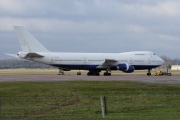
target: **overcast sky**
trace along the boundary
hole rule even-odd
[[[161,56],[164,55],[173,58],[180,58],[180,0],[0,0],[0,59],[12,58],[2,54],[5,53],[16,53],[21,50],[19,45],[18,40],[13,28],[14,25],[24,26],[29,31],[50,51],[63,52],[101,52],[103,53],[108,52],[113,53],[132,51],[152,51]]]

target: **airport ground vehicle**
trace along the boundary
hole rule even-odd
[[[155,72],[155,76],[171,76],[172,74],[168,72],[156,71]]]

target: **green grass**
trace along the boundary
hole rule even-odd
[[[1,111],[2,119],[55,119],[72,119],[76,120],[83,119],[101,119],[100,96],[102,95],[107,97],[107,102],[108,114],[105,119],[110,120],[118,119],[135,120],[157,120],[161,119],[166,120],[179,120],[180,116],[180,85],[163,84],[147,83],[136,82],[118,81],[70,81],[68,82],[12,82],[10,83],[6,82],[0,83],[0,93],[2,106]]]

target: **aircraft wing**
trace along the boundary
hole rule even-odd
[[[107,68],[111,67],[116,66],[118,65],[118,61],[114,59],[105,59],[104,63],[101,63],[103,64],[96,67],[99,68]]]

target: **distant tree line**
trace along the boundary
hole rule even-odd
[[[18,59],[20,60],[16,59],[8,59],[4,60],[0,60],[0,69],[11,69],[15,68],[13,69],[20,68],[55,68],[53,67],[48,65],[40,64],[42,63],[33,62],[25,60],[22,60]]]
[[[165,61],[164,66],[169,66],[176,65],[180,65],[180,59],[178,58],[172,59],[166,56],[161,56],[161,58]]]
[[[17,59],[7,59],[5,60],[0,60],[0,69],[10,69],[15,68],[13,69],[18,68],[55,68],[53,67],[48,65],[40,64],[42,63],[33,62],[25,60]],[[179,65],[180,65],[180,59],[177,58],[173,59],[170,58],[166,56],[161,56],[161,57],[165,62],[163,66]]]

